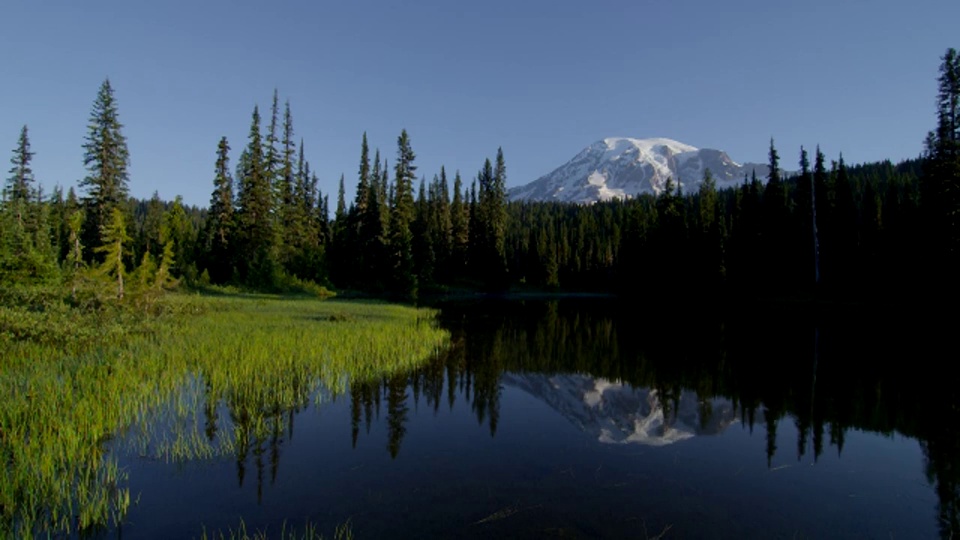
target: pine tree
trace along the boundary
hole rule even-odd
[[[269,175],[265,166],[258,108],[255,105],[250,129],[248,146],[241,156],[240,162],[239,187],[237,210],[238,242],[238,269],[242,278],[247,284],[257,287],[272,287],[275,283],[277,271],[276,248],[272,213],[273,205],[273,197]]]
[[[719,210],[719,204],[715,181],[709,168],[706,168],[698,192],[698,214],[700,229],[699,253],[701,258],[701,268],[706,278],[704,292],[709,295],[714,293],[716,287],[722,284],[725,274],[725,266],[723,258],[723,239],[721,233],[721,218]]]
[[[502,148],[498,148],[495,165],[487,190],[481,194],[483,207],[482,214],[487,221],[486,226],[487,230],[485,243],[489,260],[489,270],[488,285],[497,288],[505,287],[507,277],[505,241],[507,224],[506,201],[506,168]],[[488,173],[485,166],[484,174]]]
[[[859,279],[859,273],[855,267],[856,257],[859,250],[859,239],[858,210],[854,194],[853,186],[842,153],[839,156],[835,183],[836,201],[831,218],[831,230],[833,234],[835,249],[833,253],[834,260],[832,265],[839,285],[844,286],[853,286]]]
[[[26,126],[23,126],[11,163],[10,175],[3,190],[3,202],[0,215],[0,274],[19,275],[29,271],[26,262],[32,258],[34,248],[32,240],[35,231],[31,231],[34,179],[30,164],[33,154],[30,149]]]
[[[146,204],[146,208],[139,226],[137,248],[138,252],[149,252],[154,258],[158,257],[162,249],[162,244],[160,241],[160,232],[164,208],[164,204],[160,197],[158,192],[154,190],[154,193]]]
[[[825,166],[825,157],[818,144],[816,149],[813,176],[813,213],[812,220],[814,248],[814,281],[817,286],[822,281],[821,250],[821,236],[825,237],[829,236],[829,230],[824,228],[825,220],[829,206],[829,197],[827,180],[828,176]]]
[[[13,167],[9,170],[10,175],[3,192],[3,198],[5,209],[12,214],[19,228],[28,233],[27,227],[29,207],[35,193],[35,178],[30,164],[34,154],[31,150],[28,133],[28,128],[25,124],[21,130],[17,146],[10,161]]]
[[[414,264],[414,272],[421,287],[426,286],[432,283],[435,260],[435,256],[430,240],[429,224],[430,220],[430,210],[426,190],[426,179],[421,177],[418,193],[414,206],[414,218],[411,224],[411,231],[413,242]]]
[[[450,210],[452,242],[451,253],[452,261],[450,266],[451,280],[463,277],[467,269],[467,262],[470,236],[469,225],[470,221],[468,205],[464,199],[463,183],[459,171],[455,173],[453,196]]]
[[[67,209],[62,187],[58,185],[54,187],[53,191],[49,200],[49,230],[51,247],[53,259],[58,263],[62,260],[63,249],[65,242],[64,226],[66,221]]]
[[[799,159],[800,173],[794,185],[792,229],[793,233],[790,242],[795,247],[790,250],[789,264],[790,274],[790,286],[806,287],[817,280],[816,259],[813,247],[814,243],[813,232],[814,192],[815,186],[807,151],[801,146]]]
[[[171,239],[165,242],[161,257],[159,266],[157,268],[153,286],[155,290],[160,290],[171,287],[176,284],[176,280],[173,278],[172,271],[176,263],[176,258],[174,254],[175,248],[174,249],[175,242]]]
[[[317,185],[311,182],[309,163],[305,160],[303,140],[301,138],[294,175],[294,190],[291,210],[288,217],[287,229],[288,239],[285,243],[291,251],[290,255],[291,259],[288,265],[288,271],[303,279],[317,280],[319,263],[318,257],[319,237],[317,222],[314,218],[314,214],[317,203]]]
[[[329,195],[324,195],[317,198],[320,202],[317,209],[317,220],[321,233],[322,243],[326,245],[330,245],[332,241],[332,229],[329,222],[330,209],[329,204]],[[315,184],[317,183],[317,179],[314,174],[311,181]]]
[[[773,138],[771,137],[769,151],[769,169],[766,186],[764,194],[765,204],[772,212],[782,212],[785,207],[785,189],[780,175],[779,162],[779,156],[774,144]]]
[[[949,48],[941,59],[937,99],[937,128],[928,134],[925,146],[925,160],[921,196],[921,202],[927,221],[928,250],[931,254],[930,267],[941,275],[933,276],[932,283],[954,283],[953,274],[960,265],[960,56],[955,49]]]
[[[764,224],[762,231],[762,249],[766,257],[761,266],[761,280],[765,294],[780,287],[780,280],[788,271],[791,266],[788,261],[789,225],[788,212],[786,202],[786,189],[780,175],[779,162],[779,156],[771,137],[769,152],[769,171],[763,196]]]
[[[114,223],[113,210],[118,209],[126,202],[128,191],[128,176],[129,154],[119,117],[113,89],[108,78],[101,86],[91,112],[87,135],[83,144],[84,154],[84,164],[89,174],[80,181],[79,185],[86,193],[83,200],[86,211],[84,244],[95,248],[102,245],[102,234],[107,227],[112,227]],[[95,253],[102,253],[94,249]]]
[[[98,268],[99,273],[105,276],[114,276],[117,284],[117,298],[122,300],[124,296],[124,277],[126,272],[123,259],[126,254],[126,248],[131,240],[127,233],[122,210],[116,207],[111,210],[111,219],[103,231],[103,235],[101,239],[101,245],[94,250],[104,255],[104,260]]]
[[[341,225],[345,225],[347,213],[345,191],[345,179],[342,174],[339,181],[337,205],[335,216],[335,221]]]
[[[83,247],[81,238],[83,223],[85,218],[84,211],[78,207],[69,213],[67,218],[68,226],[68,242],[69,250],[64,264],[71,287],[71,297],[75,299],[78,284],[81,276],[81,272],[84,267]],[[73,195],[72,188],[69,194]]]
[[[51,245],[51,232],[49,226],[49,204],[44,199],[42,189],[34,186],[35,180],[30,163],[34,154],[30,149],[27,126],[21,129],[17,147],[11,160],[10,175],[3,190],[3,198],[0,207],[0,273],[9,279],[39,281],[57,277],[56,254]]]
[[[436,254],[437,281],[449,281],[453,239],[449,187],[445,168],[441,166],[440,174],[431,185],[429,193],[431,212],[431,221],[430,225],[431,243]]]
[[[278,147],[278,130],[279,108],[278,92],[275,87],[272,98],[270,122],[264,140],[263,154],[264,158],[264,172],[271,187],[273,199],[272,209],[279,209],[282,205],[282,178],[280,174],[281,157]],[[277,216],[272,217],[278,221]]]
[[[355,287],[355,266],[351,254],[352,250],[350,232],[348,225],[348,211],[346,203],[345,186],[345,177],[341,175],[338,186],[337,203],[332,226],[332,235],[330,255],[331,277],[338,287]]]
[[[413,164],[415,157],[405,128],[398,138],[397,160],[394,170],[394,193],[390,216],[390,243],[392,275],[391,292],[402,298],[416,298],[417,282],[414,270],[413,239],[411,231],[411,225],[414,219],[414,203],[412,183],[415,176],[416,166]]]
[[[182,196],[177,196],[169,208],[164,214],[162,219],[160,239],[165,251],[168,245],[172,247],[175,261],[177,261],[177,266],[170,265],[171,272],[181,276],[187,277],[188,281],[194,281],[196,270],[192,265],[191,255],[193,251],[194,239],[195,235],[182,203]]]
[[[279,200],[277,210],[278,222],[277,226],[281,236],[280,243],[282,251],[281,261],[288,272],[292,271],[293,261],[297,252],[302,250],[301,244],[304,237],[303,217],[300,211],[300,205],[296,198],[298,194],[295,165],[295,157],[297,150],[294,138],[293,122],[289,101],[285,101],[284,116],[282,131],[282,157],[277,179],[279,186]],[[304,196],[302,187],[299,191],[299,196]]]
[[[387,240],[386,218],[388,210],[386,199],[386,190],[381,180],[386,172],[386,165],[381,166],[379,150],[376,150],[370,173],[370,184],[367,193],[366,209],[361,216],[361,228],[363,236],[366,268],[364,288],[373,292],[381,292],[386,284],[389,273],[389,260],[387,252]]]
[[[64,239],[61,243],[58,260],[62,263],[66,261],[73,245],[73,241],[70,237],[70,219],[74,213],[82,211],[82,206],[78,199],[74,188],[70,187],[67,192],[64,202],[64,206],[62,214],[61,232],[60,235]],[[83,233],[79,229],[78,234]]]
[[[233,182],[229,166],[229,155],[230,147],[226,137],[222,137],[218,145],[215,168],[214,187],[211,197],[208,215],[205,249],[207,253],[206,268],[215,282],[222,283],[231,279],[234,259],[231,251],[235,240],[234,235],[235,226]]]
[[[472,279],[478,277],[484,236],[482,228],[484,221],[478,201],[477,190],[477,179],[471,182],[467,203],[468,227],[467,257],[466,257],[468,273]]]
[[[388,160],[384,158],[381,170],[380,180],[378,186],[378,200],[380,201],[381,221],[383,225],[384,235],[384,244],[385,250],[388,243],[390,226],[390,213],[393,202],[393,189],[390,185],[389,174],[390,169]]]
[[[360,217],[360,222],[362,225],[364,215],[367,210],[369,202],[371,186],[371,167],[369,155],[369,149],[366,132],[364,132],[362,137],[361,154],[358,176],[358,183],[355,195],[354,207]]]
[[[361,154],[358,175],[358,181],[349,225],[357,247],[354,258],[356,280],[361,288],[367,288],[370,280],[371,251],[374,242],[369,229],[371,222],[369,214],[371,199],[371,168],[368,143],[366,133],[364,131],[361,146]]]

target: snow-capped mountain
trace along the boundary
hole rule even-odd
[[[501,379],[504,384],[518,388],[547,404],[575,425],[601,442],[614,444],[637,444],[653,446],[664,446],[699,435],[712,435],[720,433],[737,420],[735,409],[729,400],[715,398],[702,405],[693,391],[682,391],[678,404],[671,403],[675,410],[666,411],[656,390],[637,388],[625,384],[579,374],[564,374],[550,375],[531,373],[505,373]],[[710,411],[709,417],[701,418],[701,411]]]
[[[588,203],[613,199],[633,197],[643,193],[658,194],[664,189],[667,179],[672,178],[675,185],[679,182],[686,192],[697,189],[702,182],[704,170],[709,168],[719,188],[739,185],[746,175],[755,172],[760,179],[766,178],[768,167],[762,164],[740,164],[734,161],[723,151],[711,149],[700,149],[666,138],[639,139],[629,138],[608,138],[590,145],[565,164],[546,175],[526,185],[513,188],[508,191],[508,199],[513,200],[544,201]]]

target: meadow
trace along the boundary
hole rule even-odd
[[[110,444],[118,435],[133,432],[141,454],[164,460],[190,460],[243,451],[250,441],[266,435],[284,412],[307,406],[310,400],[345,391],[349,383],[383,377],[416,367],[444,349],[450,336],[436,325],[434,311],[375,302],[248,294],[221,289],[208,294],[170,293],[157,298],[128,300],[127,305],[66,296],[61,292],[39,287],[0,291],[0,409],[0,537],[84,532],[117,525],[136,498],[125,486],[126,474],[111,455]],[[207,438],[193,429],[151,429],[160,418],[189,419],[217,407],[226,407],[238,420],[232,433]]]

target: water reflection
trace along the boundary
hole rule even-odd
[[[798,462],[811,450],[816,463],[827,444],[842,455],[848,430],[857,430],[917,438],[923,447],[926,475],[938,494],[941,533],[948,538],[960,533],[960,394],[938,360],[943,350],[952,350],[952,322],[883,311],[852,311],[833,306],[805,311],[794,308],[778,311],[769,306],[726,313],[699,312],[684,308],[671,312],[654,312],[650,307],[612,302],[568,301],[495,303],[446,307],[443,321],[453,329],[459,346],[447,364],[450,380],[463,385],[479,420],[489,415],[491,432],[495,433],[500,383],[515,386],[538,398],[601,442],[632,442],[660,445],[722,431],[738,416],[751,431],[758,418],[765,424],[767,467],[781,450],[777,445],[778,425],[792,420],[798,433],[794,449]]]
[[[656,390],[636,388],[626,384],[578,374],[560,375],[517,374],[505,373],[502,379],[505,384],[516,387],[544,402],[576,426],[602,443],[637,444],[649,446],[663,446],[685,440],[697,435],[716,435],[738,419],[731,401],[723,398],[702,398],[692,391],[684,391],[665,403]]]
[[[935,360],[951,334],[941,327],[880,312],[800,312],[762,307],[718,313],[681,306],[676,311],[604,300],[549,302],[490,302],[443,306],[441,323],[451,331],[454,343],[447,353],[412,373],[376,380],[351,382],[345,396],[329,395],[326,399],[348,401],[350,448],[357,453],[364,440],[385,440],[385,454],[396,463],[408,452],[404,444],[417,444],[412,425],[448,411],[463,410],[495,440],[510,416],[527,414],[515,406],[518,393],[527,396],[580,430],[593,445],[610,448],[683,447],[698,437],[722,437],[737,423],[747,432],[762,431],[763,439],[750,438],[757,460],[773,472],[809,455],[816,464],[828,450],[842,456],[849,434],[863,432],[917,439],[926,460],[921,466],[938,498],[938,526],[944,538],[960,534],[960,394]],[[254,475],[258,502],[262,502],[266,486],[276,483],[281,461],[293,438],[295,421],[310,402],[310,384],[293,381],[289,390],[297,407],[283,407],[262,396],[252,401],[241,396],[214,396],[208,385],[200,427],[208,440],[232,437],[237,484],[241,487]],[[529,434],[537,433],[538,425],[529,425]],[[429,440],[426,445],[442,446],[440,441]]]

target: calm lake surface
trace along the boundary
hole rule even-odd
[[[186,426],[214,443],[224,434],[256,433],[242,452],[173,464],[143,457],[131,432],[114,440],[113,451],[128,474],[133,504],[122,528],[108,533],[125,538],[187,538],[240,525],[278,535],[284,525],[302,528],[307,519],[329,537],[338,524],[349,522],[356,538],[573,537],[649,538],[666,531],[665,538],[814,538],[835,537],[930,538],[960,533],[960,416],[955,381],[944,375],[953,327],[926,324],[919,315],[822,308],[810,313],[767,306],[733,311],[685,309],[663,312],[655,306],[601,299],[574,299],[554,301],[496,301],[443,305],[439,323],[453,332],[452,350],[417,371],[386,380],[354,385],[338,396],[324,391],[297,410],[277,410],[266,430],[245,425],[242,415],[224,403],[203,404],[201,381],[184,392],[202,405]],[[177,429],[175,420],[159,418],[153,430]]]

